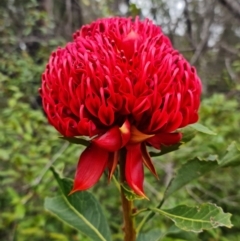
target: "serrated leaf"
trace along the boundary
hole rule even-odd
[[[189,125],[190,127],[198,131],[199,132],[200,132],[210,135],[216,135],[216,133],[215,133],[209,129],[205,126],[199,123],[197,123]]]
[[[218,167],[217,158],[218,157],[211,155],[208,159],[202,160],[198,159],[200,158],[195,158],[189,161],[183,165],[182,166],[178,171],[176,175],[171,181],[168,187],[165,192],[164,196],[164,200],[165,200],[171,195],[178,190],[193,180],[198,178],[203,175],[209,172]]]
[[[69,141],[71,143],[80,145],[87,146],[89,145],[89,141],[81,138],[71,137],[66,137],[62,136],[58,138]]]
[[[201,232],[204,230],[220,227],[224,226],[225,227],[231,228],[232,226],[230,219],[231,215],[230,213],[224,213],[222,209],[214,204],[202,204],[196,207],[189,207],[185,205],[181,205],[174,208],[165,210],[161,209],[151,208],[152,211],[159,213],[164,216],[172,220],[178,228],[186,231],[197,232]]]
[[[68,196],[68,195],[72,188],[72,180],[64,178],[60,178],[58,173],[52,168],[52,171],[59,185],[63,195],[57,197],[51,198],[46,198],[44,205],[46,209],[56,216],[62,221],[81,232],[95,241],[110,241],[111,239],[110,231],[106,220],[103,214],[101,207],[98,202],[92,194],[86,191],[82,192],[77,192],[73,194]]]
[[[154,229],[156,230],[152,230],[146,233],[139,233],[137,239],[137,241],[159,241],[162,236],[162,234],[160,230],[158,229]]]
[[[163,205],[167,198],[184,186],[193,180],[198,178],[206,173],[211,171],[219,166],[217,162],[217,156],[213,155],[210,155],[207,159],[203,160],[198,159],[200,158],[195,158],[182,165],[175,176],[170,182],[165,192],[162,200],[157,207],[158,208],[159,208]],[[150,212],[145,218],[145,222],[149,220],[154,216],[154,212]],[[142,229],[142,222],[138,227],[138,229]]]
[[[232,142],[227,149],[227,150],[224,156],[219,161],[219,165],[223,167],[230,166],[235,166],[240,164],[240,151],[236,144],[236,142]]]

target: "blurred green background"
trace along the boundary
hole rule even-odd
[[[81,147],[70,144],[58,138],[58,133],[48,124],[41,108],[41,102],[38,93],[42,74],[50,54],[57,46],[64,46],[67,41],[71,40],[72,33],[81,26],[100,17],[115,16],[134,16],[139,15],[143,18],[148,17],[161,26],[165,34],[169,36],[173,44],[197,69],[203,83],[203,89],[200,122],[219,134],[214,137],[200,134],[189,143],[176,152],[153,159],[161,180],[155,180],[146,170],[145,190],[151,201],[138,202],[137,206],[156,205],[162,197],[164,189],[180,165],[195,156],[205,157],[211,154],[222,156],[227,148],[233,140],[240,144],[240,105],[240,4],[238,0],[141,0],[130,1],[126,0],[109,1],[99,0],[0,0],[0,7],[0,241],[88,241],[88,239],[62,223],[44,210],[43,204],[45,196],[52,196],[58,192],[57,186],[49,169],[52,164],[66,176],[73,178]],[[194,204],[204,202],[212,202],[223,207],[224,211],[232,213],[234,227],[230,229],[219,229],[191,235],[173,230],[162,240],[167,241],[178,240],[229,241],[240,241],[240,168],[236,167],[214,171],[187,186],[172,197],[165,207],[172,207],[177,204]],[[113,183],[108,184],[106,175],[91,191],[95,194],[102,204],[109,221],[114,240],[122,240],[121,231],[122,226],[119,195]],[[172,223],[157,216],[154,220],[146,225],[146,229],[156,227],[164,231],[169,229]]]

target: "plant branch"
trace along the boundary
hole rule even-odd
[[[133,214],[132,213],[132,217],[134,217],[140,214],[141,213],[148,211],[151,211],[147,208],[144,208],[139,210]]]
[[[210,28],[214,18],[214,14],[215,0],[212,4],[208,4],[206,14],[203,23],[201,33],[202,33],[201,36],[202,36],[201,41],[197,44],[195,52],[190,61],[191,65],[195,65],[196,63],[199,59],[206,46],[210,36]]]
[[[236,18],[240,19],[240,3],[238,1],[234,0],[219,0],[219,2],[231,12]]]
[[[236,83],[237,81],[237,76],[231,66],[231,62],[229,58],[225,58],[225,63],[226,69],[233,83]]]
[[[189,11],[188,6],[189,5],[188,0],[184,0],[185,4],[184,12],[183,13],[185,17],[185,19],[187,30],[187,35],[192,48],[195,49],[196,47],[193,39],[192,30],[192,25],[193,25],[191,20]]]

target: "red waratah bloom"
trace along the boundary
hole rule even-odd
[[[140,21],[138,17],[134,21],[129,18],[115,18],[101,19],[83,27],[73,35],[74,41],[69,43],[63,48],[58,48],[56,52],[53,52],[42,76],[42,86],[40,90],[43,102],[43,106],[50,123],[65,137],[86,136],[91,138],[89,146],[81,154],[77,168],[72,192],[88,189],[98,181],[105,169],[109,169],[109,179],[110,179],[119,161],[119,151],[124,147],[126,151],[125,168],[125,177],[128,184],[136,194],[144,196],[143,185],[144,174],[143,169],[143,163],[156,176],[156,172],[145,146],[151,146],[160,150],[162,145],[171,145],[179,142],[183,135],[175,131],[198,120],[198,111],[200,100],[201,84],[194,68],[172,46],[168,38],[162,33],[161,29],[148,20]]]

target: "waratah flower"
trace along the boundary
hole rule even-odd
[[[120,150],[124,149],[126,154],[124,162],[126,182],[136,194],[144,196],[143,185],[144,174],[143,169],[143,164],[156,176],[156,172],[147,150],[146,146],[151,146],[157,149],[161,149],[162,145],[171,145],[179,142],[183,135],[176,130],[198,120],[198,111],[200,100],[201,84],[194,67],[189,64],[180,53],[173,48],[170,41],[162,32],[160,28],[148,20],[141,21],[137,18],[133,20],[129,18],[116,18],[98,19],[89,25],[85,25],[73,35],[74,40],[70,42],[63,48],[58,48],[51,56],[42,77],[42,85],[40,92],[43,102],[43,106],[49,121],[64,137],[90,136],[90,144],[81,154],[77,168],[72,192],[89,189],[98,181],[105,169],[108,169],[110,179],[119,161]]]

